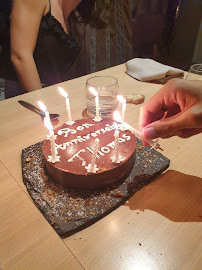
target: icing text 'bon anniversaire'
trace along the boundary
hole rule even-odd
[[[114,130],[114,127],[108,124],[105,124],[107,125],[103,128],[96,130],[93,132],[83,136],[78,136],[70,141],[65,142],[61,144],[55,144],[56,148],[59,149],[64,150],[68,148],[66,147],[72,146],[75,144],[76,144],[88,141],[92,137],[96,137],[99,135],[104,134],[109,131]],[[94,126],[94,124],[90,124],[86,123],[82,125],[77,127],[76,129],[66,128],[61,129],[56,133],[59,135],[64,135],[64,137],[68,137],[68,134],[75,134],[79,131],[81,131],[92,126]],[[120,128],[119,124],[118,127],[119,128]]]
[[[81,144],[79,143],[85,142],[91,139],[91,138],[95,138],[106,133],[107,132],[114,131],[115,129],[113,125],[106,124],[103,128],[98,129],[92,132],[82,136],[78,135],[73,139],[69,141],[65,141],[64,143],[58,144],[54,143],[57,150],[58,152],[58,149],[65,150],[74,145]],[[69,127],[60,129],[55,136],[63,136],[68,139],[68,135],[72,134],[76,134],[95,125],[96,124],[85,123],[79,126],[78,126],[74,129]],[[88,146],[84,149],[80,149],[70,157],[68,158],[67,156],[67,162],[72,162],[78,158],[81,162],[81,166],[85,166],[87,165],[85,160],[84,157],[82,157],[85,152],[89,152],[92,154],[93,150]],[[115,141],[111,141],[113,142],[109,142],[106,146],[102,146],[97,152],[96,157],[98,159],[106,154],[110,153],[115,147]],[[123,134],[122,135],[119,139],[119,143],[122,143],[131,139],[130,135]],[[121,125],[118,125],[118,129],[121,129]]]

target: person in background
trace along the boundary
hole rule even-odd
[[[6,78],[6,97],[10,97],[27,91],[31,91],[39,88],[77,77],[123,63],[132,58],[133,54],[132,33],[132,26],[131,22],[132,18],[131,0],[120,1],[114,0],[49,0],[28,0],[13,0],[11,16],[11,47],[7,41],[6,48],[7,48],[3,62],[9,64],[4,64],[4,70],[0,72],[0,77]],[[12,64],[7,60],[11,54]]]
[[[86,0],[86,2],[82,1],[75,11],[69,18],[69,24],[72,32],[77,42],[81,46],[81,51],[74,64],[71,68],[72,73],[81,76],[98,71],[124,63],[133,57],[132,22],[132,0],[126,0],[122,1],[116,0],[95,0],[91,5],[90,0]],[[93,7],[89,13],[89,6]]]
[[[188,138],[194,135],[198,134],[202,132],[202,81],[197,80],[171,79],[149,100],[143,105],[140,111],[139,126],[139,130],[143,135],[143,139],[154,139],[159,137],[164,138],[168,138],[174,136],[178,136],[182,138]],[[147,144],[145,141],[144,143],[146,146]]]
[[[20,94],[38,89],[42,87],[58,83],[69,79],[70,77],[68,72],[70,67],[76,59],[80,49],[72,35],[68,23],[69,16],[76,7],[80,4],[81,0],[12,0],[10,16],[10,23],[8,30],[7,38],[4,43],[3,50],[1,57],[1,64],[0,78],[5,78],[5,92],[6,98],[12,97]]]

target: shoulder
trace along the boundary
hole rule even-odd
[[[13,0],[12,5],[11,16],[13,12],[22,12],[31,11],[35,13],[44,13],[47,11],[45,10],[49,8],[49,1],[47,0]]]

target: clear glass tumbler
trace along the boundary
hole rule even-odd
[[[107,76],[96,76],[89,78],[86,83],[86,93],[87,113],[91,116],[95,116],[96,114],[95,96],[90,90],[90,88],[92,88],[96,91],[97,91],[99,98],[99,115],[102,117],[108,117],[112,116],[112,113],[117,109],[118,103],[117,96],[119,87],[118,82],[118,81],[115,77]]]
[[[185,78],[185,79],[192,80],[202,80],[202,64],[193,64],[189,69],[189,70]]]

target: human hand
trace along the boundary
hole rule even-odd
[[[195,81],[179,79],[172,79],[161,88],[150,100],[145,103],[141,109],[140,113],[139,124],[139,131],[142,132],[143,138],[148,140],[157,138],[159,137],[164,138],[168,138],[174,136],[178,136],[182,138],[187,138],[198,133],[202,132],[202,81]],[[148,145],[145,141],[144,145]]]

